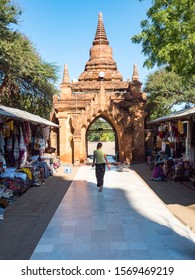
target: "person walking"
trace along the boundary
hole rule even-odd
[[[108,161],[107,158],[106,154],[102,149],[102,143],[98,143],[97,145],[97,149],[95,151],[94,149],[93,157],[93,161],[92,166],[93,168],[95,164],[95,171],[97,182],[97,187],[99,188],[99,192],[101,192],[103,187],[105,171],[105,166],[107,165],[109,170],[110,170],[110,166]]]

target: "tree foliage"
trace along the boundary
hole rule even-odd
[[[12,4],[10,0],[0,0],[0,103],[7,106],[16,107],[42,116],[48,118],[52,105],[52,96],[57,93],[54,83],[57,79],[57,68],[54,64],[43,61],[30,41],[27,37],[15,30],[13,30],[13,26],[17,25],[19,16],[21,15],[21,10]]]
[[[90,127],[89,127],[87,140],[90,141],[115,141],[115,135],[110,124],[103,119],[101,118],[98,119],[92,123]]]
[[[132,42],[142,44],[142,51],[147,58],[143,64],[149,68],[153,68],[155,65],[160,66],[167,66],[172,71],[183,77],[184,81],[192,81],[195,72],[195,1],[194,0],[152,0],[152,7],[147,12],[147,19],[142,21],[141,24],[142,32],[132,37]]]
[[[165,69],[161,69],[156,71],[152,74],[148,75],[145,85],[144,90],[147,94],[148,105],[148,110],[150,111],[150,115],[151,119],[154,119],[170,113],[171,113],[174,105],[178,105],[182,103],[195,104],[195,89],[190,86],[192,85],[184,85],[180,76],[172,72],[169,72]]]

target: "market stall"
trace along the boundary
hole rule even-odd
[[[58,125],[38,116],[19,109],[8,107],[0,105],[0,219],[2,216],[2,209],[6,208],[14,199],[16,196],[20,196],[32,186],[38,186],[45,181],[48,177],[54,173],[56,168],[59,167],[59,161],[54,154],[46,153],[44,152],[50,150],[49,144],[50,132],[53,127],[58,127]]]
[[[158,148],[160,150],[168,156],[177,157],[183,156],[185,159],[189,160],[191,164],[194,164],[195,158],[195,107],[192,108],[181,110],[166,116],[163,116],[154,120],[148,122],[148,124],[152,129],[153,136],[154,140],[154,148]]]
[[[154,120],[148,122],[148,126],[149,126],[152,132],[153,142],[154,147],[152,153],[155,154],[162,155],[164,162],[169,165],[171,160],[175,161],[174,162],[174,172],[172,172],[175,179],[177,178],[182,180],[185,179],[191,179],[194,181],[195,155],[195,107],[192,108],[181,110],[166,116],[163,116]],[[149,161],[154,158],[151,154],[148,158],[148,162]],[[168,169],[167,168],[164,164],[164,169]]]

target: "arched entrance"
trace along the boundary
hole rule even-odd
[[[92,157],[94,149],[96,149],[97,143],[99,142],[103,142],[104,150],[106,153],[109,159],[109,161],[116,161],[118,158],[119,151],[118,144],[118,136],[115,129],[109,121],[107,121],[104,117],[98,116],[100,117],[95,118],[91,124],[89,126],[86,132],[86,143],[87,157],[90,158]]]
[[[118,160],[122,162],[126,161],[127,163],[145,161],[145,140],[144,129],[145,109],[146,99],[145,94],[141,92],[142,83],[139,81],[139,77],[136,64],[134,66],[132,80],[124,81],[112,56],[112,49],[109,44],[105,30],[101,13],[100,13],[95,37],[90,52],[90,58],[86,63],[84,71],[82,72],[77,81],[70,82],[67,64],[64,67],[64,72],[61,87],[60,99],[54,95],[53,102],[53,112],[50,119],[57,119],[60,126],[58,138],[59,140],[59,151],[60,161],[75,164],[86,161],[88,153],[87,140],[87,136],[93,124],[96,120],[101,118],[107,122],[115,132],[115,152],[118,152]],[[53,143],[57,142],[53,137]]]

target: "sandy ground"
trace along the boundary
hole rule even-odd
[[[106,152],[107,155],[115,155],[115,142],[101,142],[103,145],[102,149]],[[93,151],[96,149],[97,145],[98,142],[88,142],[88,155],[93,155]]]

